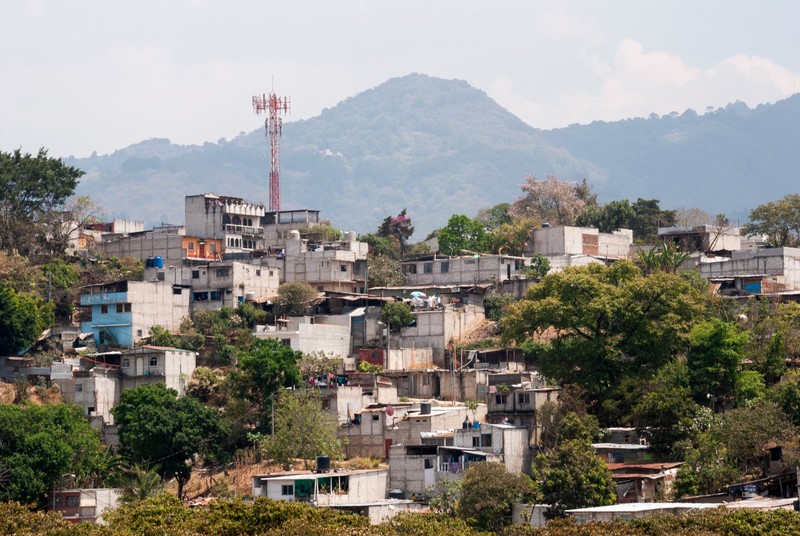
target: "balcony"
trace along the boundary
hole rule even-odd
[[[263,228],[231,224],[225,224],[225,232],[228,233],[241,235],[246,236],[263,236]]]

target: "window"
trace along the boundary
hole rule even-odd
[[[214,291],[210,292],[210,300],[213,301],[218,301],[222,298],[221,297],[220,291]]]
[[[163,272],[158,272],[156,275],[157,282],[158,281],[165,281],[165,273]]]
[[[372,416],[372,421],[375,422],[379,421],[380,418],[379,415],[375,414],[373,415]]]
[[[108,305],[101,305],[100,308],[101,314],[107,314],[108,312]]]
[[[261,270],[259,269],[257,269],[255,275],[257,276],[261,276]]]
[[[132,310],[132,305],[131,303],[128,303],[124,304],[124,311],[127,312],[131,312]]]
[[[192,270],[192,279],[199,279],[200,275],[200,271],[198,270]]]
[[[173,294],[176,295],[181,295],[183,290],[181,287],[174,286],[173,289]]]
[[[273,277],[273,272],[271,269],[269,272],[269,277]]]
[[[433,469],[433,460],[431,459],[425,459],[424,462],[424,468],[427,469]]]
[[[141,329],[137,329],[137,337],[142,337],[143,334]]]
[[[291,344],[291,343],[290,339],[281,339],[281,343],[285,346],[290,346]]]
[[[490,434],[482,434],[481,436],[482,446],[487,447],[491,447],[492,445],[492,435]]]
[[[294,494],[294,489],[292,484],[283,484],[281,490],[281,495],[284,496],[293,496]]]
[[[472,439],[472,446],[475,447],[479,447],[481,446],[480,441],[480,436],[473,436]]]
[[[433,264],[432,262],[427,262],[423,264],[423,271],[425,274],[429,274],[433,272],[432,268]]]
[[[188,250],[190,251],[194,251],[194,242],[189,242],[188,245]]]
[[[75,385],[75,392],[82,392],[83,390],[83,385],[79,383],[78,383],[76,384]]]
[[[156,356],[151,356],[149,359],[149,366],[152,367],[157,367],[158,365],[158,357]]]
[[[415,264],[404,264],[402,267],[402,272],[405,274],[416,274],[417,272],[417,265]]]
[[[218,268],[220,269],[216,269],[216,277],[223,278],[225,278],[229,277],[229,269],[227,268]]]
[[[209,248],[211,253],[215,253],[216,251],[216,243],[213,243],[213,242],[209,244]]]
[[[530,404],[530,394],[528,393],[518,393],[517,397],[519,405],[520,404]]]
[[[122,368],[130,368],[130,359],[128,358],[124,358],[121,360],[121,364]]]
[[[117,304],[116,305],[116,311],[117,313],[121,313],[124,312],[124,304],[119,303]]]
[[[440,272],[443,273],[448,273],[449,271],[449,261],[442,261],[440,264]]]
[[[344,264],[343,263],[340,267],[340,271],[342,272],[346,272],[347,270],[347,266]]]
[[[77,495],[70,495],[65,498],[65,506],[69,508],[76,508],[80,506],[80,497]]]
[[[505,394],[498,394],[495,396],[495,400],[496,404],[498,404],[503,405],[507,403],[507,395]]]

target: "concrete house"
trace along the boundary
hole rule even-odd
[[[105,511],[117,508],[122,493],[122,489],[112,488],[96,488],[92,489],[74,489],[54,490],[51,505],[52,510],[60,513],[65,520],[73,523],[88,522],[92,523],[102,520],[102,515]]]
[[[498,424],[510,424],[528,429],[529,435],[529,444],[533,446],[539,443],[542,429],[542,425],[538,417],[539,410],[547,403],[557,403],[561,388],[555,387],[536,387],[530,381],[517,385],[506,390],[498,389],[498,384],[491,385],[487,400],[488,409],[487,422]]]
[[[225,253],[245,253],[257,250],[265,250],[264,233],[264,219],[266,211],[264,204],[246,202],[241,198],[208,193],[197,195],[185,196],[185,234],[205,239],[216,239],[221,240]]]
[[[352,352],[351,343],[351,315],[328,315],[326,316],[314,316],[292,317],[281,319],[274,325],[258,326],[254,335],[260,339],[272,338],[277,339],[288,345],[294,350],[301,351],[307,353],[321,352],[325,354],[332,354],[344,358],[350,356]]]
[[[526,261],[524,257],[519,257],[503,255],[472,255],[468,256],[441,257],[435,256],[401,262],[401,268],[408,285],[462,285],[500,282],[512,279],[525,277]]]
[[[121,357],[120,369],[122,376],[122,390],[143,385],[149,385],[157,383],[163,383],[169,388],[176,390],[179,396],[183,396],[186,390],[186,386],[196,367],[197,352],[173,348],[146,345],[122,352]]]
[[[252,481],[253,497],[267,497],[278,500],[308,502],[318,506],[326,506],[330,507],[371,503],[385,498],[387,493],[388,470],[384,469],[371,470],[329,471],[324,472],[294,471],[253,476]]]
[[[658,228],[658,236],[660,241],[673,243],[680,247],[681,251],[688,252],[710,252],[737,251],[742,249],[742,243],[741,230],[737,227],[724,225],[724,226],[706,224],[692,227],[674,227]]]
[[[163,281],[190,288],[191,292],[190,310],[192,314],[199,311],[219,309],[224,306],[235,308],[246,301],[265,301],[276,296],[280,280],[280,273],[278,269],[231,260],[205,262],[194,262],[190,265],[182,265],[146,268],[145,273],[145,281]]]
[[[567,266],[580,266],[592,263],[607,263],[614,260],[628,258],[633,240],[633,231],[628,229],[620,229],[611,233],[600,233],[598,229],[569,226],[545,227],[533,231],[531,240],[526,247],[525,255],[531,257],[538,254],[545,256],[550,260],[552,270],[557,270]]]
[[[755,249],[732,251],[729,258],[715,258],[715,262],[701,262],[699,266],[700,274],[711,282],[714,289],[720,294],[740,296],[800,291],[800,248],[777,248]]]
[[[366,279],[368,244],[357,241],[355,233],[346,232],[342,241],[313,243],[306,239],[302,239],[298,231],[293,230],[288,232],[283,250],[262,259],[262,265],[279,268],[282,275],[282,282],[305,282],[321,292],[327,291],[361,293],[366,293],[365,277]]]
[[[81,309],[81,331],[93,333],[97,343],[121,347],[133,347],[136,342],[150,335],[150,328],[157,325],[169,330],[178,329],[181,320],[190,313],[189,303],[190,295],[189,289],[166,282],[119,281],[110,283],[86,286],[81,289],[80,301]]]

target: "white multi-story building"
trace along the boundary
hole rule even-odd
[[[222,240],[226,253],[238,253],[265,249],[264,234],[264,219],[266,210],[263,204],[245,202],[242,198],[216,195],[212,193],[185,196],[185,231],[187,235]]]
[[[633,240],[633,231],[629,229],[620,229],[610,233],[601,233],[598,229],[569,226],[560,226],[556,227],[545,227],[533,231],[532,238],[525,251],[526,256],[542,255],[546,257],[588,256],[600,259],[623,259],[628,258]]]

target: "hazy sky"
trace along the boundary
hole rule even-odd
[[[392,78],[415,72],[443,78],[466,80],[531,125],[542,128],[691,109],[699,112],[739,99],[751,105],[779,100],[800,90],[800,3],[796,0],[759,2],[731,0],[592,0],[515,1],[431,0],[379,1],[293,0],[169,0],[126,2],[107,0],[6,0],[0,18],[0,150],[49,148],[52,156],[102,154],[151,137],[165,137],[182,144],[199,144],[258,128],[264,122],[252,113],[251,96],[272,90],[291,99],[289,121],[314,117],[323,109]]]

